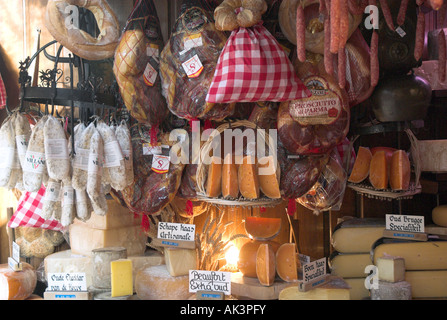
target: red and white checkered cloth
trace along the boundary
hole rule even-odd
[[[7,99],[6,89],[2,78],[0,74],[0,109],[4,109],[6,105]]]
[[[16,212],[13,215],[8,224],[8,227],[12,228],[23,227],[31,227],[44,229],[48,229],[56,231],[65,231],[65,229],[58,220],[49,219],[51,220],[46,220],[41,217],[41,213],[43,204],[43,200],[46,190],[44,186],[37,192],[25,192],[20,199],[18,205]]]
[[[250,28],[240,28],[232,32],[219,58],[213,80],[207,95],[206,102],[213,103],[253,102],[264,101],[279,102],[295,100],[310,97],[311,93],[297,76],[288,57],[277,41],[266,28],[259,24]]]

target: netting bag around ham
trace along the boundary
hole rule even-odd
[[[118,46],[116,50],[113,69],[120,91],[124,103],[133,118],[140,122],[156,127],[165,119],[169,112],[167,108],[166,103],[161,91],[161,80],[159,74],[160,61],[159,60],[159,54],[164,45],[159,20],[156,9],[152,0],[138,0],[134,9],[129,17]]]
[[[272,34],[260,23],[250,28],[239,28],[232,32],[220,56],[213,79],[206,100],[209,103],[257,102],[261,101],[282,102],[306,98],[311,95],[308,89],[296,75],[291,62],[286,53]]]
[[[162,82],[163,94],[166,98],[169,110],[178,117],[189,120],[222,120],[233,114],[236,104],[215,104],[206,102],[206,97],[212,81],[217,62],[227,40],[227,36],[224,32],[217,30],[213,21],[212,11],[205,0],[183,0],[180,9],[180,13],[172,30],[171,36],[161,54],[160,71]]]

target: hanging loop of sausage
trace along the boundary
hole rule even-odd
[[[445,82],[446,78],[446,40],[445,33],[443,29],[441,29],[441,31],[438,35],[438,47],[439,45],[438,51],[439,49],[438,58],[439,62],[438,73],[439,82]]]
[[[380,74],[379,65],[378,52],[379,40],[379,36],[377,32],[373,30],[371,41],[371,86],[375,87],[378,83],[379,79],[379,72]]]
[[[408,1],[410,0],[402,0],[401,3],[401,5],[398,13],[397,22],[398,25],[401,26],[405,23],[405,21],[408,5]]]
[[[416,61],[419,61],[422,57],[424,47],[425,29],[425,14],[420,10],[418,15],[416,33],[415,42],[414,57]]]
[[[388,0],[380,0],[381,9],[385,19],[386,23],[390,30],[394,31],[396,28],[395,29],[393,18],[388,4]]]
[[[331,4],[330,10],[331,22],[331,35],[330,52],[334,54],[337,54],[338,52],[340,40],[340,18],[341,4],[341,0],[333,0],[329,3]]]
[[[296,22],[297,47],[297,54],[299,61],[304,62],[306,59],[305,37],[306,29],[306,22],[304,12],[303,1],[300,1],[300,2],[297,7]]]

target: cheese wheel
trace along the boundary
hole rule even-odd
[[[259,186],[262,193],[269,198],[274,199],[281,199],[280,186],[280,173],[279,166],[275,164],[273,156],[267,156],[259,159],[258,164],[258,172]]]
[[[447,298],[447,286],[445,285],[447,282],[447,270],[435,270],[433,271],[410,271],[406,272],[405,277],[406,281],[411,284],[412,293],[412,297],[416,299],[439,298]]]
[[[270,240],[277,236],[281,229],[281,219],[279,218],[250,217],[245,218],[245,229],[248,235],[253,238],[257,240]]]
[[[285,243],[277,250],[276,255],[276,265],[278,275],[283,281],[288,282],[294,282],[298,280],[298,275],[299,261],[297,258],[297,251],[295,243]]]
[[[365,147],[359,147],[356,159],[350,176],[348,181],[354,183],[360,183],[364,181],[369,175],[372,156],[370,149]]]
[[[389,180],[388,173],[389,168],[387,160],[385,151],[379,151],[372,157],[370,167],[369,181],[374,188],[378,190],[383,190],[388,188],[388,184]]]
[[[447,205],[443,205],[436,207],[432,212],[432,217],[433,223],[439,226],[443,227],[447,227]]]
[[[275,280],[276,271],[275,262],[275,253],[271,245],[267,244],[261,244],[258,249],[256,259],[256,271],[257,277],[261,285],[266,286],[272,286]]]
[[[139,299],[144,300],[186,300],[192,295],[189,292],[189,276],[182,276],[174,277],[170,275],[166,266],[167,265],[160,265],[158,266],[150,266],[143,269],[138,272],[135,279],[135,291]]]
[[[222,167],[222,196],[225,198],[236,199],[239,195],[238,172],[237,165],[233,160],[231,154],[228,154],[225,158],[224,163]]]
[[[238,180],[240,192],[244,198],[249,199],[258,199],[260,195],[259,183],[257,166],[255,157],[251,156],[247,156],[243,158],[242,162],[239,166],[238,173]]]
[[[411,167],[409,158],[406,152],[402,150],[398,150],[392,154],[390,162],[390,185],[393,190],[398,191],[407,190],[409,189],[411,174]]]
[[[328,282],[320,287],[305,292],[301,292],[298,288],[298,286],[292,286],[284,289],[280,292],[278,300],[350,300],[350,288],[348,284],[341,278],[335,277],[331,277]]]
[[[346,283],[350,286],[350,300],[362,300],[369,299],[370,297],[370,293],[369,289],[366,288],[365,283],[365,277],[361,278],[343,278]]]
[[[237,266],[239,270],[244,276],[248,277],[257,278],[256,267],[256,259],[258,250],[261,244],[269,244],[272,248],[276,255],[276,252],[280,246],[280,244],[276,242],[272,241],[261,241],[253,240],[245,243],[241,248],[239,252],[239,257],[238,261]]]
[[[212,198],[216,198],[220,196],[222,192],[222,159],[217,157],[213,157],[208,167],[208,171],[206,189],[206,193],[208,197]]]
[[[366,267],[372,264],[371,258],[369,253],[350,253],[346,254],[342,253],[333,256],[330,260],[331,271],[331,275],[340,277],[345,278],[357,278],[366,277],[365,270]]]
[[[4,264],[0,265],[0,300],[24,300],[28,298],[34,291],[36,287],[37,283],[37,277],[36,272],[32,266],[26,263],[22,263],[22,271],[17,272],[13,271],[9,268],[8,264]]]

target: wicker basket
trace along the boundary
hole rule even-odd
[[[216,128],[209,137],[207,141],[202,145],[200,158],[198,162],[196,175],[197,187],[197,200],[207,202],[216,205],[239,207],[274,207],[282,203],[282,199],[273,199],[265,197],[254,199],[246,199],[241,196],[237,199],[213,198],[208,197],[206,194],[205,186],[207,178],[207,165],[201,162],[203,158],[211,151],[213,140],[227,129],[244,128],[248,128],[256,130],[258,129],[257,125],[247,120],[237,120],[239,121],[225,123]],[[259,136],[261,137],[268,147],[272,146],[272,142],[266,130],[261,130]]]
[[[392,201],[393,200],[403,200],[412,199],[414,195],[420,194],[422,190],[420,182],[421,171],[420,162],[420,152],[418,146],[418,140],[410,129],[406,129],[405,131],[411,143],[411,162],[414,175],[414,180],[410,182],[410,186],[408,190],[400,191],[395,191],[391,189],[379,190],[373,188],[369,183],[365,182],[357,184],[352,183],[348,183],[347,186],[355,191],[359,194],[363,195],[369,198]],[[351,146],[352,146],[356,139],[351,140]]]

